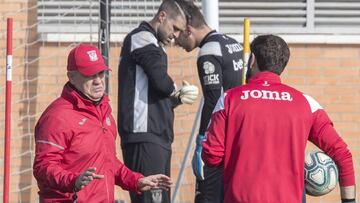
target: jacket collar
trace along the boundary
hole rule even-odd
[[[263,83],[265,81],[270,84],[281,83],[281,79],[280,76],[274,73],[266,71],[264,71],[256,74],[250,78],[248,83]]]
[[[158,41],[159,39],[158,37],[157,34],[153,28],[148,22],[144,21],[138,26],[144,28],[145,30],[150,32],[155,36]]]
[[[201,48],[207,41],[210,36],[214,33],[216,33],[216,30],[213,30],[211,31],[205,35],[205,36],[200,43],[199,47]]]
[[[87,108],[95,107],[95,104],[91,100],[80,95],[71,84],[70,82],[67,82],[64,87],[62,92],[61,97],[62,97],[69,101],[73,104],[80,108],[89,109]],[[108,104],[109,100],[108,96],[106,95],[105,94],[97,106],[99,105]]]

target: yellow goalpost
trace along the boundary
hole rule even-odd
[[[243,31],[243,63],[242,80],[242,84],[246,84],[246,83],[247,63],[250,55],[250,44],[249,40],[250,32],[250,22],[249,18],[245,18],[244,20]]]

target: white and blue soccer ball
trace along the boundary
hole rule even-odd
[[[334,161],[327,155],[323,152],[319,151],[314,151],[316,152],[307,153],[305,159],[304,175],[305,177],[305,189],[307,194],[313,196],[319,196],[327,194],[335,188],[338,182],[338,170],[336,165]]]

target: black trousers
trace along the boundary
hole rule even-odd
[[[223,173],[223,167],[210,167],[205,165],[204,168],[204,180],[198,180],[197,179],[196,184],[195,203],[222,203],[224,200],[224,194]]]
[[[162,146],[152,143],[132,143],[130,144],[123,145],[122,149],[124,161],[124,164],[130,169],[134,171],[139,172],[146,176],[157,174],[164,174],[170,177],[171,157],[171,151],[162,147]],[[135,194],[137,193],[130,192],[130,195],[132,203],[170,203],[170,191],[167,191],[159,189],[155,189],[153,190],[147,191],[140,195]]]

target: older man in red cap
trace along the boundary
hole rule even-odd
[[[167,189],[171,184],[170,178],[161,174],[145,177],[141,174],[131,171],[116,158],[115,140],[117,136],[116,124],[112,115],[108,97],[105,93],[105,76],[104,71],[109,70],[97,48],[91,45],[81,44],[73,49],[68,56],[67,74],[69,81],[65,84],[61,96],[49,105],[40,118],[35,128],[36,154],[33,167],[34,175],[38,183],[40,202],[79,202],[92,202],[96,203],[103,202],[114,203],[114,184],[119,185],[124,189],[139,193],[152,188],[160,188]]]

